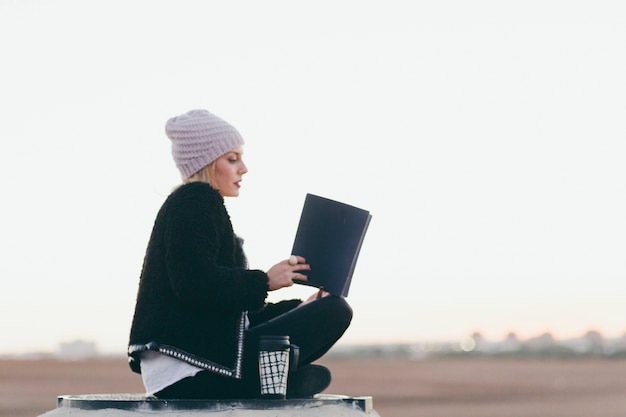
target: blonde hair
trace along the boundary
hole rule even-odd
[[[191,176],[183,179],[183,183],[187,184],[193,182],[203,182],[207,183],[215,188],[214,180],[215,160],[200,170],[195,173]]]

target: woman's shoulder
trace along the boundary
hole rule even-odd
[[[202,210],[200,211],[219,212],[225,210],[224,200],[220,193],[208,184],[200,182],[194,182],[181,185],[176,188],[172,192],[167,198],[161,209],[166,212],[178,212],[182,210],[184,212]]]
[[[200,182],[192,182],[190,183],[186,183],[179,186],[170,194],[169,199],[176,200],[180,200],[191,199],[196,200],[200,199],[202,200],[213,201],[217,203],[223,203],[223,199],[220,193],[210,185],[208,183]]]

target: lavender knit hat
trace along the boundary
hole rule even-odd
[[[192,110],[184,114],[172,118],[167,121],[165,128],[167,136],[172,142],[172,154],[176,165],[184,178],[188,178],[235,147],[244,143],[243,139],[236,129],[225,121],[205,110]]]

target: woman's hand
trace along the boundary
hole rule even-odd
[[[310,266],[306,262],[305,258],[296,255],[298,262],[296,265],[291,265],[288,260],[282,261],[271,267],[266,273],[269,279],[269,290],[273,291],[284,287],[288,287],[294,284],[293,280],[295,279],[305,281],[307,280],[307,276],[297,271],[301,271],[310,270]]]
[[[330,293],[326,292],[323,287],[320,287],[319,290],[310,296],[296,307],[300,307],[318,299],[325,297],[330,295]]]
[[[331,294],[325,291],[324,292],[324,287],[320,287],[318,291],[307,298],[302,304],[307,303],[311,301],[325,297],[330,295]]]

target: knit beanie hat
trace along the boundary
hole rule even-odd
[[[184,178],[188,178],[235,147],[244,143],[243,139],[236,129],[225,121],[205,110],[192,110],[184,114],[168,119],[165,128],[167,136],[172,142],[172,155],[177,167]]]

